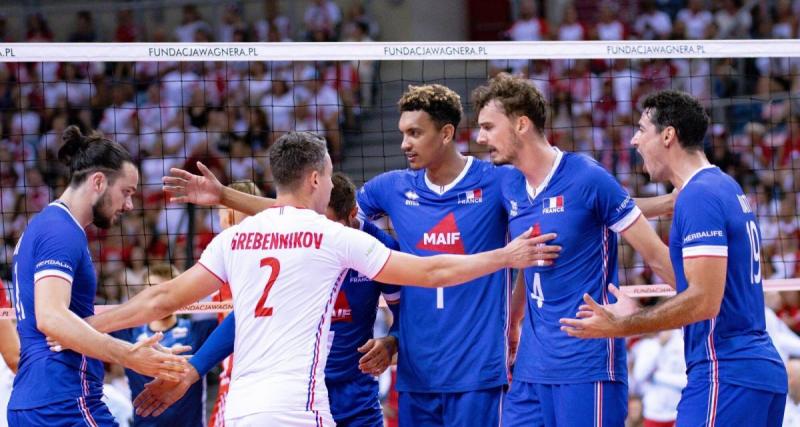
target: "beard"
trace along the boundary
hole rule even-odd
[[[107,229],[114,225],[114,213],[109,214],[107,211],[111,210],[111,200],[109,195],[106,190],[101,196],[98,201],[93,204],[92,209],[93,218],[92,223],[100,229]]]

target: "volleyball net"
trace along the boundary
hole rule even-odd
[[[225,184],[249,179],[266,195],[274,195],[266,150],[280,135],[291,130],[313,131],[326,136],[335,166],[359,184],[382,172],[407,167],[399,142],[397,101],[409,85],[441,83],[460,93],[466,113],[456,132],[456,144],[463,153],[485,158],[486,150],[476,144],[476,113],[470,103],[470,92],[501,70],[530,78],[551,104],[545,132],[551,144],[595,158],[637,198],[663,194],[672,189],[649,181],[630,143],[645,95],[667,87],[691,93],[705,105],[712,120],[705,145],[709,159],[737,179],[756,208],[762,233],[762,264],[765,290],[800,291],[800,218],[800,40],[712,40],[706,41],[368,43],[128,44],[0,44],[0,210],[3,238],[0,276],[10,297],[14,247],[29,219],[57,197],[67,185],[68,171],[55,160],[63,129],[72,124],[98,130],[128,148],[142,173],[134,210],[108,231],[89,227],[90,250],[98,273],[97,308],[125,301],[147,285],[151,266],[168,262],[182,269],[190,267],[220,228],[218,209],[170,203],[161,188],[161,178],[174,166],[198,173],[195,163],[202,160]],[[664,296],[671,293],[642,261],[629,246],[620,245],[619,282],[634,297]],[[185,312],[213,312],[231,309],[223,303],[200,302],[186,308]],[[653,220],[654,227],[666,242],[670,219]]]

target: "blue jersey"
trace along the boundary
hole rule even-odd
[[[435,289],[404,286],[401,291],[397,390],[411,392],[462,392],[499,386],[507,383],[506,352],[507,310],[508,298],[507,271],[500,271],[455,287]],[[507,237],[507,218],[501,198],[501,182],[510,169],[469,157],[463,172],[449,186],[441,187],[428,182],[424,170],[407,170],[387,172],[367,182],[358,194],[358,205],[369,219],[388,214],[396,231],[401,251],[423,256],[445,253],[454,254],[471,254],[503,247]]]
[[[787,375],[782,361],[765,329],[764,307],[760,242],[761,236],[756,218],[740,186],[730,177],[714,166],[700,170],[687,181],[676,202],[670,237],[670,256],[675,272],[678,292],[686,291],[688,284],[684,272],[683,259],[704,256],[727,256],[727,268],[724,294],[719,313],[715,318],[687,325],[684,329],[685,353],[689,383],[725,383],[779,393],[787,392]]]
[[[331,321],[331,332],[333,343],[329,352],[325,372],[326,382],[352,381],[355,377],[363,375],[358,367],[358,362],[362,355],[357,349],[373,337],[373,329],[375,321],[379,296],[382,292],[388,303],[396,302],[400,297],[400,287],[392,285],[382,285],[351,269],[347,274],[336,300]],[[362,221],[362,231],[375,237],[390,249],[399,250],[397,242],[389,235],[378,227],[368,221]]]
[[[582,303],[582,294],[587,293],[599,302],[615,301],[607,291],[608,283],[617,283],[617,232],[624,230],[638,218],[640,212],[628,194],[610,174],[593,160],[583,155],[556,150],[557,154],[553,169],[538,190],[530,188],[521,172],[516,171],[508,177],[504,187],[504,200],[508,207],[510,232],[513,238],[534,226],[534,233],[557,233],[557,238],[550,243],[563,247],[553,266],[524,269],[527,292],[527,314],[523,323],[520,346],[513,377],[530,383],[561,384],[627,380],[624,339],[598,339],[586,340],[570,337],[560,329],[559,319],[573,317]]]
[[[31,220],[15,248],[13,274],[14,290],[21,350],[19,369],[9,403],[9,409],[30,409],[69,399],[87,398],[101,398],[104,372],[101,361],[89,358],[73,351],[51,352],[43,335],[37,328],[34,298],[34,288],[36,281],[46,277],[59,277],[71,283],[71,296],[69,309],[82,319],[93,315],[96,286],[96,275],[89,251],[87,238],[84,230],[65,205],[54,201]]]
[[[169,407],[164,413],[157,417],[141,417],[134,414],[134,426],[144,427],[149,426],[201,426],[205,425],[206,382],[204,377],[189,388],[182,398]],[[191,346],[193,351],[200,348],[217,325],[217,319],[194,321],[180,317],[173,327],[163,332],[163,338],[159,343],[167,348],[176,345],[184,345]],[[146,339],[156,333],[145,325],[139,327],[117,331],[113,335],[128,342],[133,343]],[[151,377],[145,376],[126,368],[126,374],[133,399],[143,391],[146,384],[154,379]]]

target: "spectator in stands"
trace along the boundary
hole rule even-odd
[[[710,11],[706,9],[703,0],[689,0],[687,7],[679,11],[676,20],[685,24],[686,28],[686,37],[689,39],[703,39],[707,37],[712,24],[714,20]]]
[[[721,6],[715,14],[714,20],[716,27],[716,38],[721,39],[739,39],[748,38],[752,24],[752,17],[749,9],[752,2],[748,0],[748,7],[743,6],[743,0],[723,0]]]
[[[114,31],[114,42],[133,42],[138,41],[141,34],[139,27],[135,24],[133,10],[129,9],[122,9],[116,13],[116,27]]]
[[[86,10],[82,10],[76,13],[76,23],[74,31],[70,35],[68,39],[69,42],[93,42],[97,41],[97,36],[91,11]]]
[[[645,40],[655,40],[668,38],[672,29],[672,23],[668,14],[656,8],[656,0],[644,0],[641,5],[642,9],[640,13],[636,18],[634,25],[634,30],[638,37]]]
[[[211,34],[211,27],[203,19],[195,4],[185,4],[183,8],[182,24],[174,30],[174,37],[179,42],[191,42],[195,41],[195,37],[198,30],[203,30]]]
[[[53,42],[53,34],[47,21],[41,13],[35,13],[28,16],[26,23],[26,42]]]
[[[378,22],[368,14],[362,1],[356,0],[351,3],[345,15],[345,19],[342,25],[342,38],[345,40],[353,38],[365,38],[371,40],[378,40],[380,30]],[[355,36],[354,31],[359,31],[361,34]],[[355,28],[360,26],[362,28]]]
[[[616,3],[605,1],[600,4],[598,13],[599,17],[594,30],[594,38],[601,40],[625,40],[627,37],[627,31],[624,25],[618,18],[619,7]]]
[[[783,423],[783,427],[800,427],[800,359],[791,359],[786,365],[789,378],[789,393],[787,397]]]
[[[563,18],[557,29],[557,31],[554,38],[564,41],[577,41],[586,39],[586,30],[583,24],[578,19],[578,13],[576,8],[573,3],[570,2],[564,7]]]
[[[257,41],[265,42],[266,41],[291,41],[291,24],[289,18],[285,15],[281,14],[278,0],[264,0],[264,19],[258,21],[254,23],[254,29]],[[275,34],[273,38],[268,37],[272,30]]]
[[[337,39],[342,17],[340,7],[332,0],[313,0],[308,5],[304,14],[304,23],[308,40],[314,40],[314,33],[319,34],[326,40],[333,40]]]
[[[229,43],[234,41],[234,33],[240,31],[247,35],[248,30],[248,26],[244,19],[242,7],[236,4],[229,4],[224,6],[224,11],[221,17],[221,21],[218,30],[217,41]]]

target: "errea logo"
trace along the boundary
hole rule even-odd
[[[417,193],[415,191],[411,190],[407,190],[404,194],[405,198],[406,198],[405,203],[406,206],[419,206],[419,202],[418,201],[419,197]]]

